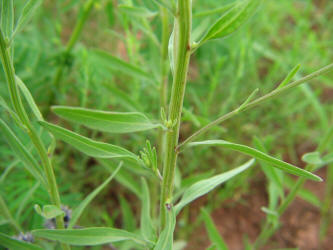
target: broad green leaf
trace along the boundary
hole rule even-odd
[[[74,107],[56,106],[52,107],[53,111],[58,115],[63,118],[83,125],[90,128],[111,133],[127,133],[148,130],[163,126],[160,124],[152,124],[149,120],[144,114],[136,112],[112,112],[96,110]]]
[[[17,83],[23,94],[33,113],[37,119],[38,120],[44,120],[40,111],[34,100],[34,99],[31,94],[29,90],[23,82],[18,76],[15,76],[16,83]]]
[[[218,175],[202,180],[192,185],[188,188],[185,191],[180,201],[175,207],[176,215],[180,212],[183,207],[190,203],[194,200],[206,194],[218,186],[235,176],[241,173],[247,169],[251,166],[252,166],[255,161],[256,160],[252,159],[250,160],[244,164],[236,168]]]
[[[319,165],[323,163],[323,160],[321,158],[320,152],[309,152],[311,153],[307,153],[302,156],[302,160],[308,164]]]
[[[41,208],[37,203],[35,206],[34,204],[34,208],[37,213],[46,219],[51,219],[61,215],[64,215],[64,213],[61,209],[54,205],[44,205],[42,209]]]
[[[206,34],[199,43],[201,44],[208,40],[226,37],[235,31],[252,16],[258,7],[262,0],[245,0],[243,1],[238,1],[238,3],[221,17],[215,24],[211,26]]]
[[[118,5],[119,10],[124,13],[129,14],[127,15],[138,17],[142,17],[147,18],[156,16],[159,13],[155,11],[151,11],[143,7],[134,7],[134,6],[119,4],[121,5]]]
[[[26,24],[31,18],[38,7],[41,5],[42,1],[43,0],[29,0],[24,7],[22,12],[18,20],[13,33],[12,38],[17,34],[16,33],[22,30]]]
[[[21,142],[15,135],[2,119],[0,119],[0,129],[3,135],[12,149],[15,153],[16,157],[18,157],[23,163],[23,164],[27,170],[29,172],[39,181],[45,185],[45,180],[43,176],[43,174],[38,164],[30,153],[23,145]]]
[[[78,150],[92,157],[101,158],[131,158],[137,160],[138,158],[136,155],[125,149],[114,145],[95,141],[86,137],[80,135],[71,131],[49,123],[40,121],[40,124],[50,132],[57,138],[71,145]]]
[[[165,227],[161,233],[157,242],[154,248],[154,250],[173,250],[173,236],[175,228],[176,222],[176,215],[175,211],[173,207],[172,207],[169,209],[165,208],[167,217],[166,218],[166,223]]]
[[[141,221],[140,219],[141,224],[140,225],[141,233],[144,239],[152,241],[155,241],[156,235],[156,233],[152,223],[152,221],[150,213],[151,211],[150,206],[151,200],[150,202],[150,197],[149,188],[147,182],[143,177],[142,180],[142,187],[141,208]]]
[[[322,179],[318,176],[311,173],[303,169],[297,167],[293,165],[280,160],[266,154],[260,151],[244,145],[232,143],[227,141],[221,140],[208,140],[206,141],[196,142],[190,143],[190,146],[198,146],[207,145],[220,146],[234,150],[245,154],[260,160],[270,163],[272,166],[282,170],[288,173],[293,174],[297,176],[302,176],[310,179],[316,181],[322,181]]]
[[[90,227],[92,228],[77,229],[57,230],[53,229],[49,230],[47,229],[35,230],[31,232],[35,237],[39,237],[44,238],[50,240],[58,241],[62,243],[73,245],[84,246],[89,246],[98,245],[116,242],[128,240],[131,240],[143,245],[147,244],[141,237],[133,233],[128,232],[124,230],[114,228],[100,227]]]
[[[213,244],[220,250],[228,250],[228,248],[215,225],[213,220],[207,211],[203,208],[202,207],[201,212],[202,216],[205,223],[206,230],[208,234],[210,240],[212,244]]]
[[[15,249],[24,250],[41,250],[44,249],[36,245],[22,241],[14,239],[7,235],[0,232],[0,246],[15,250]]]
[[[113,172],[109,178],[108,178],[99,186],[84,199],[79,205],[79,206],[74,209],[72,213],[72,217],[69,223],[68,228],[71,229],[77,222],[79,218],[85,209],[89,204],[101,191],[103,189],[107,186],[114,177],[115,176],[116,176],[118,172],[121,168],[123,163],[121,161],[120,163],[115,171]]]
[[[14,21],[14,13],[13,0],[2,0],[1,13],[1,28],[6,38],[10,38],[11,35],[13,31]]]
[[[142,78],[146,80],[152,80],[152,75],[148,73],[140,68],[112,55],[109,53],[105,51],[95,49],[91,51],[94,60],[95,59],[96,59],[100,66],[101,64],[114,70],[116,70],[120,71],[125,74],[132,75],[130,76]]]

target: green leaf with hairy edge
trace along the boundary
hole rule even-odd
[[[50,230],[46,229],[36,230],[32,231],[33,236],[61,242],[67,244],[81,246],[89,246],[98,245],[116,242],[128,240],[131,240],[144,246],[146,243],[139,235],[125,231],[120,229],[103,227],[90,227],[92,228],[76,229],[66,229],[62,230],[52,229]]]
[[[227,12],[213,25],[210,28],[206,34],[199,43],[201,44],[208,40],[226,37],[235,31],[252,16],[261,2],[261,0],[243,0],[245,1],[240,1],[231,9]]]
[[[78,150],[92,157],[101,158],[130,158],[138,160],[138,157],[134,154],[127,150],[118,146],[101,142],[98,142],[88,138],[80,135],[71,131],[55,125],[46,122],[40,121],[39,123],[50,132],[57,138],[71,145]]]
[[[107,132],[112,133],[127,133],[148,130],[163,126],[160,124],[153,124],[144,114],[136,112],[112,112],[96,110],[82,108],[76,107],[54,106],[52,108],[55,113],[61,117],[70,121],[81,124],[89,128]]]
[[[2,119],[0,119],[0,129],[2,132],[2,134],[5,138],[17,157],[22,161],[27,171],[31,173],[35,178],[45,185],[45,180],[43,176],[43,174],[38,164],[30,153],[23,145],[21,142],[15,135],[12,131]]]
[[[155,11],[151,11],[146,8],[142,7],[136,7],[128,5],[120,4],[119,6],[118,4],[118,9],[122,12],[127,14],[131,16],[147,18],[156,16],[159,13]]]
[[[154,250],[173,250],[173,236],[175,228],[176,222],[176,214],[174,208],[172,207],[169,209],[168,210],[165,206],[166,212],[166,216],[167,214],[166,221],[166,225],[164,229],[161,233],[157,242],[154,248]]]
[[[7,235],[0,232],[0,246],[7,247],[5,248],[11,249],[30,250],[41,250],[44,249],[36,245],[22,241],[14,239]]]
[[[135,77],[139,77],[144,79],[147,80],[152,80],[152,75],[148,73],[140,68],[125,61],[121,59],[116,57],[105,51],[95,49],[91,51],[93,58],[93,59],[97,59],[99,63],[99,65],[105,65],[105,66],[115,70],[121,71],[121,72]]]
[[[280,160],[268,155],[260,151],[244,145],[232,143],[227,141],[221,140],[208,140],[206,141],[196,142],[190,143],[189,147],[190,146],[200,146],[205,145],[220,146],[234,150],[245,154],[260,160],[270,163],[272,166],[282,170],[288,173],[293,174],[297,176],[302,176],[310,179],[316,181],[322,181],[322,179],[318,176],[311,173],[310,172],[303,169],[297,167],[293,165]]]
[[[3,31],[5,36],[8,38],[10,37],[13,31],[14,23],[14,13],[13,0],[2,0],[1,13],[1,28]]]
[[[64,213],[61,209],[54,205],[44,205],[42,209],[41,208],[38,204],[35,204],[34,207],[35,210],[38,214],[46,219],[51,219],[61,215],[64,215]]]
[[[152,241],[156,241],[156,232],[153,226],[151,217],[150,212],[151,212],[150,207],[150,197],[149,188],[147,182],[144,178],[141,178],[142,186],[141,208],[141,212],[140,227],[141,233],[144,239]]]
[[[201,208],[201,214],[203,217],[205,224],[206,230],[208,234],[210,240],[212,244],[213,244],[220,250],[228,250],[228,248],[215,225],[213,220],[207,211],[203,208]]]
[[[41,5],[42,1],[43,0],[29,0],[24,7],[20,16],[15,27],[15,29],[12,35],[12,40],[14,36],[15,36],[17,32],[21,31],[26,24],[31,18],[38,7]]]
[[[120,162],[120,163],[117,168],[111,175],[109,178],[108,178],[99,186],[87,196],[86,197],[73,211],[72,213],[72,217],[69,223],[68,228],[71,229],[76,223],[83,212],[84,210],[93,199],[100,193],[102,189],[104,189],[117,174],[120,169],[121,169],[123,162]]]
[[[197,182],[186,189],[180,201],[179,202],[175,207],[176,215],[180,212],[182,208],[196,199],[206,194],[218,186],[235,176],[241,173],[247,169],[251,166],[252,166],[255,161],[256,160],[252,159],[237,168],[236,168],[218,175]]]
[[[37,119],[38,120],[44,120],[40,111],[34,100],[34,99],[31,94],[29,90],[23,82],[18,76],[15,76],[16,83],[17,83],[23,94],[33,113]]]

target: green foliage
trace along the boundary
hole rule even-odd
[[[243,242],[244,249],[261,249],[281,226],[281,217],[297,196],[321,213],[320,238],[326,238],[332,215],[333,172],[330,166],[333,161],[331,117],[332,111],[330,90],[332,86],[331,76],[333,52],[327,49],[330,39],[331,16],[333,5],[329,0],[324,5],[307,1],[216,0],[196,1],[187,0],[97,1],[62,0],[56,1],[28,0],[22,1],[0,0],[0,57],[3,70],[0,74],[0,155],[0,246],[11,249],[71,249],[82,249],[90,245],[94,249],[102,249],[104,244],[110,244],[119,250],[136,249],[183,249],[193,238],[198,226],[204,226],[211,243],[209,249],[224,249],[228,248],[208,212],[227,206],[232,210],[236,203],[246,203],[249,196],[260,195],[251,187],[258,181],[263,182],[268,199],[261,209],[266,215],[260,234],[252,246],[247,238]],[[325,197],[321,200],[314,190],[303,186],[308,179],[318,181],[326,170]],[[193,216],[191,203],[205,194],[204,205],[199,201],[195,206],[205,206],[200,216]],[[33,231],[34,244],[26,242],[22,233]],[[255,158],[260,168],[254,168],[254,159],[244,163],[248,156]],[[302,161],[308,165],[303,168],[296,167]],[[161,111],[161,121],[155,121]],[[310,85],[310,80],[315,79],[315,85]],[[43,229],[46,225],[56,229]],[[289,173],[300,177],[291,178]]]

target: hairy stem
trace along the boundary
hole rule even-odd
[[[35,147],[38,153],[42,163],[47,180],[48,188],[49,195],[52,203],[61,209],[61,203],[57,185],[52,165],[48,156],[47,151],[44,145],[31,123],[24,108],[17,85],[15,81],[15,72],[12,60],[10,54],[10,47],[8,48],[3,34],[0,28],[0,40],[1,60],[5,74],[10,94],[11,101],[15,111],[17,114],[22,124],[26,129],[26,131]],[[62,230],[64,227],[63,217],[61,216],[56,217],[57,223],[57,227]],[[63,249],[69,249],[68,245],[63,245]]]
[[[174,179],[177,157],[176,147],[178,143],[180,123],[187,78],[188,69],[190,58],[190,42],[192,18],[192,11],[191,0],[178,1],[177,13],[175,18],[174,33],[174,70],[175,68],[169,108],[168,118],[173,125],[166,134],[165,147],[165,152],[163,168],[163,180],[161,193],[160,210],[160,218],[161,228],[164,228],[166,217],[165,210],[165,206],[170,207],[173,193]]]
[[[291,89],[314,78],[333,70],[333,63],[321,68],[321,69],[310,74],[279,89],[276,89],[269,93],[245,105],[240,109],[238,108],[222,116],[214,121],[203,127],[190,136],[185,140],[177,146],[177,152],[181,148],[201,135],[206,132],[211,128],[237,115],[244,111],[248,110],[276,97],[287,92]]]

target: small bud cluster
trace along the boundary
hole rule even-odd
[[[147,139],[146,143],[146,147],[141,151],[140,152],[140,157],[145,166],[153,171],[157,177],[161,178],[160,172],[159,172],[158,168],[157,157],[156,148],[154,147],[152,148],[151,144]]]
[[[163,124],[168,130],[172,130],[175,126],[177,122],[177,120],[175,120],[167,119],[164,108],[161,108],[161,117]]]

